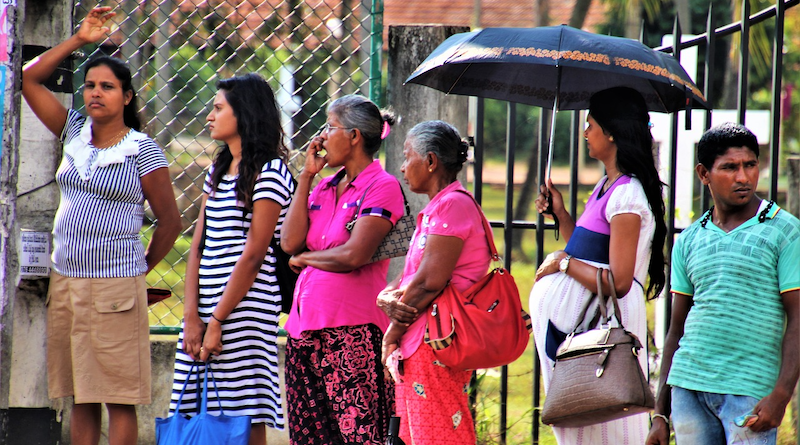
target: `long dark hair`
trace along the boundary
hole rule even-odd
[[[245,210],[251,210],[253,190],[257,178],[266,162],[278,158],[287,161],[287,151],[283,142],[284,135],[280,123],[280,116],[273,92],[265,79],[257,74],[251,73],[244,75],[222,80],[217,83],[217,88],[223,92],[237,120],[237,131],[241,139],[242,158],[238,167],[238,179],[235,187],[237,199],[245,204]],[[223,144],[217,152],[213,165],[212,184],[215,191],[230,167],[233,157],[227,144]]]
[[[137,110],[138,108],[136,94],[132,84],[132,76],[128,65],[122,60],[108,56],[100,56],[90,60],[84,67],[84,74],[89,72],[89,70],[100,65],[107,66],[121,83],[123,93],[130,91],[133,97],[123,109],[123,117],[125,125],[137,131],[141,130],[142,126]]]
[[[661,181],[656,167],[653,149],[653,139],[650,130],[648,109],[642,96],[635,90],[625,87],[616,87],[599,92],[591,97],[589,113],[606,133],[613,136],[617,149],[616,164],[621,173],[637,178],[641,182],[656,224],[652,245],[650,263],[648,269],[650,280],[646,293],[650,299],[659,295],[666,283],[664,246],[667,230],[665,222],[665,207],[663,199],[663,188],[665,184]]]

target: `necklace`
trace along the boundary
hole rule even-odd
[[[130,130],[126,125],[119,133],[114,135],[114,136],[103,143],[98,144],[94,144],[95,148],[100,148],[98,149],[106,148],[110,147],[119,142]]]
[[[769,212],[774,205],[774,201],[770,200],[765,208],[759,213],[758,218],[758,222],[762,223],[766,221],[766,217]],[[712,207],[707,211],[700,224],[704,228],[706,228],[707,223],[711,220],[714,209],[714,206],[710,206]]]
[[[618,172],[616,176],[612,179],[608,177],[603,185],[602,192],[604,193],[613,185],[615,181],[619,179],[623,174],[622,172]]]

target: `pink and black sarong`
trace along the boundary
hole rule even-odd
[[[288,337],[286,352],[286,388],[290,443],[308,445],[367,444],[382,444],[395,408],[393,382],[385,377],[381,357],[382,332],[376,325],[366,325],[338,327],[303,332],[301,339]]]

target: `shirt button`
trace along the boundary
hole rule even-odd
[[[322,237],[323,241],[326,237],[324,234]]]
[[[446,224],[445,222],[443,225],[443,228],[447,228],[448,226],[447,222]]]
[[[112,302],[111,307],[112,310],[116,310],[118,308],[118,304],[117,303],[113,303]]]

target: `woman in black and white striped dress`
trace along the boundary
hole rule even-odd
[[[279,385],[278,354],[276,342],[281,299],[275,272],[275,258],[270,248],[270,240],[278,234],[294,190],[293,179],[285,163],[286,151],[283,145],[279,114],[272,91],[266,81],[255,73],[220,81],[212,109],[207,118],[211,138],[225,143],[218,152],[205,180],[202,211],[197,223],[187,264],[185,291],[184,322],[176,356],[172,401],[169,411],[174,412],[177,399],[188,376],[188,387],[181,403],[181,413],[191,415],[196,412],[196,374],[187,376],[194,361],[207,362],[213,371],[225,415],[246,415],[252,418],[251,444],[266,444],[266,426],[282,429],[284,424]],[[219,411],[217,402],[208,403],[209,412]]]

